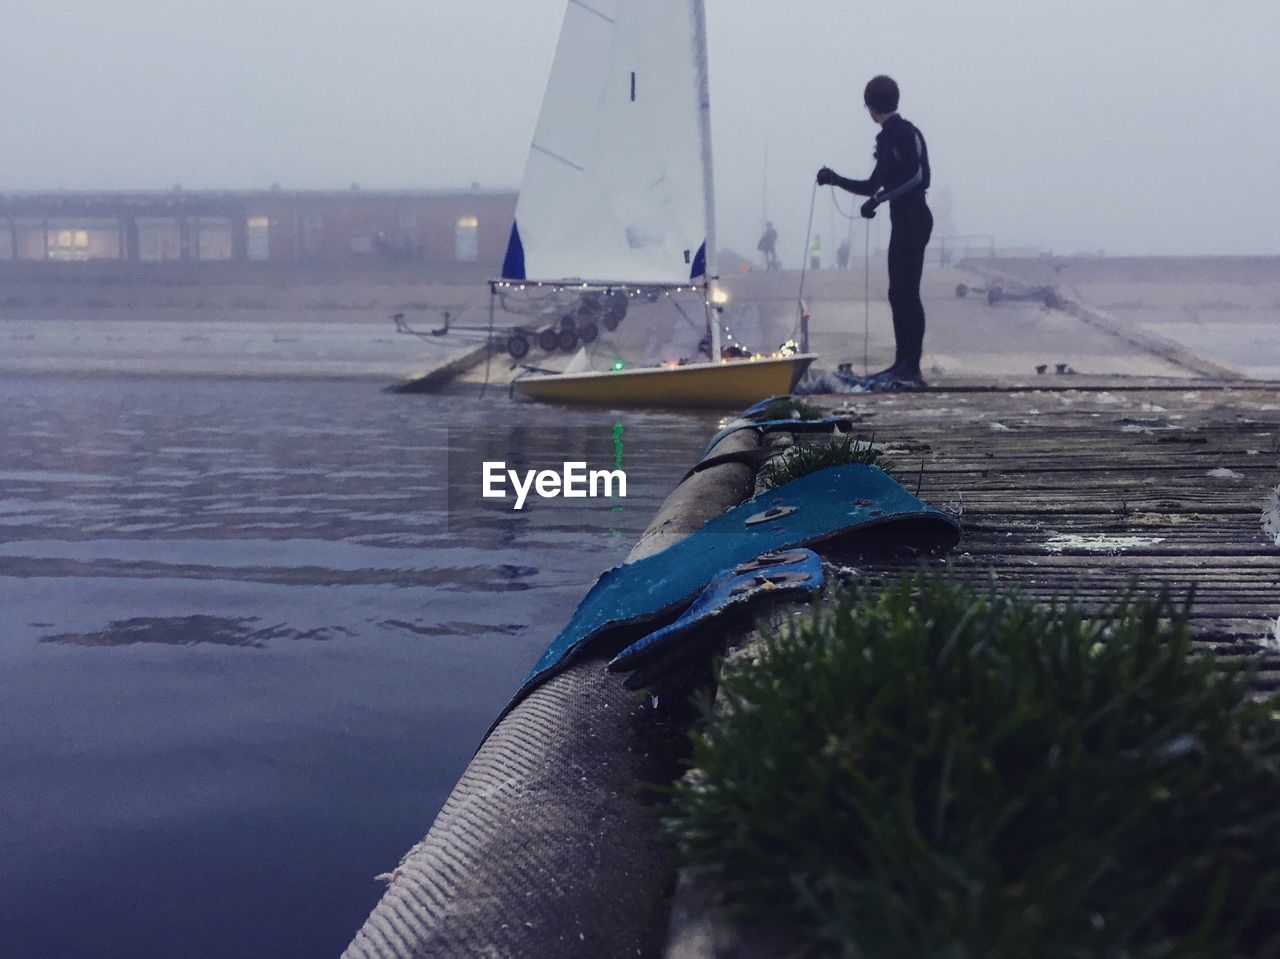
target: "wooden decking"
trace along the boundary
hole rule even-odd
[[[982,579],[994,573],[998,581],[1044,599],[1072,595],[1088,603],[1100,602],[1131,584],[1151,593],[1165,587],[1181,598],[1193,587],[1192,623],[1200,639],[1224,656],[1262,656],[1259,689],[1280,688],[1280,648],[1263,646],[1280,613],[1280,547],[1260,530],[1263,500],[1280,482],[1280,383],[1107,380],[1050,376],[1020,383],[970,383],[918,393],[817,398],[824,408],[852,410],[860,434],[874,437],[896,466],[895,475],[929,503],[960,514],[965,536],[950,558],[957,574]]]

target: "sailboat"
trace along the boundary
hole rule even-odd
[[[704,0],[569,0],[554,61],[529,155],[500,279],[490,284],[494,295],[531,289],[570,291],[616,303],[621,297],[697,296],[707,325],[708,361],[670,360],[653,368],[618,362],[605,371],[534,372],[516,379],[513,387],[524,397],[545,401],[618,405],[740,407],[772,395],[788,393],[816,357],[791,345],[775,355],[722,354],[721,305],[724,295],[717,285],[714,204]]]

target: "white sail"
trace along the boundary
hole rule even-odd
[[[569,0],[550,78],[526,168],[502,275],[512,279],[558,282],[681,284],[704,276],[711,235],[711,184],[703,0]]]

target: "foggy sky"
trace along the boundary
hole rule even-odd
[[[876,129],[861,107],[861,86],[873,73],[888,72],[903,86],[902,114],[920,126],[930,145],[938,233],[994,234],[997,244],[1072,252],[1192,254],[1280,253],[1280,194],[1273,179],[1280,168],[1280,4],[1265,0],[1005,0],[854,2],[847,0],[707,0],[720,245],[751,254],[766,212],[777,223],[784,262],[799,262],[815,170],[824,163],[847,175],[866,176]],[[518,186],[557,38],[565,0],[0,0],[0,192],[51,189],[294,188]],[[825,188],[818,194],[814,222],[828,252],[846,229]],[[863,243],[862,221],[855,224],[855,251]]]

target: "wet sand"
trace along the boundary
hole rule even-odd
[[[483,342],[488,322],[488,287],[482,282],[413,282],[397,279],[295,280],[266,283],[194,283],[64,287],[55,295],[46,286],[6,283],[0,301],[0,372],[351,377],[397,382],[461,355]],[[927,378],[1028,376],[1040,365],[1064,364],[1081,374],[1193,378],[1198,371],[1177,360],[1178,350],[1241,377],[1280,378],[1280,349],[1271,332],[1280,318],[1280,257],[1175,259],[1025,258],[982,259],[924,273],[923,293],[928,319],[923,367]],[[873,255],[868,286],[860,262],[849,270],[735,272],[721,281],[731,297],[723,316],[728,341],[764,353],[799,335],[797,302],[803,288],[813,351],[822,354],[818,370],[851,361],[856,371],[881,369],[893,360],[893,338],[882,259]],[[591,366],[604,369],[617,357],[657,359],[696,355],[703,304],[687,293],[677,299],[681,307],[636,301],[622,325],[589,347]],[[983,287],[994,280],[1011,289],[1048,284],[1089,317],[1023,300],[988,304]],[[538,328],[554,321],[555,306],[542,305],[543,317],[496,311],[496,328]],[[562,352],[546,353],[534,346],[522,363],[559,369],[569,360]],[[511,378],[511,357],[496,355],[487,376],[500,382]],[[401,313],[419,336],[396,333],[392,313]],[[440,338],[424,334],[441,326],[448,310],[453,332]],[[961,283],[976,290],[962,299],[955,294]]]

